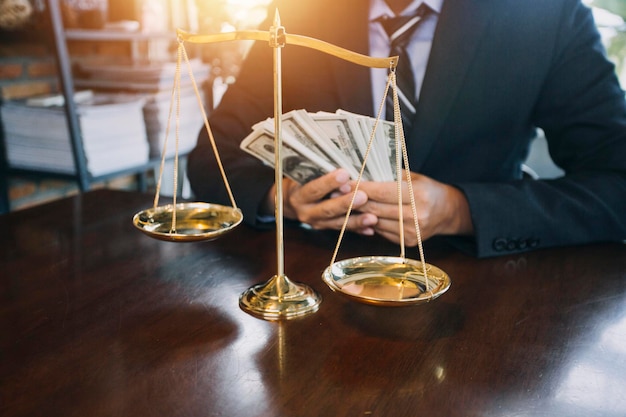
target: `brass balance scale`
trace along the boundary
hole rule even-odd
[[[274,70],[275,178],[276,189],[275,202],[277,261],[277,273],[266,282],[248,288],[239,298],[240,308],[253,316],[268,320],[290,319],[303,316],[317,311],[322,300],[319,294],[307,285],[294,282],[284,274],[283,201],[282,180],[283,176],[281,122],[282,117],[281,48],[288,44],[312,48],[356,64],[376,68],[389,68],[390,72],[384,96],[392,89],[394,108],[395,139],[400,241],[400,254],[396,256],[376,256],[358,257],[336,261],[337,256],[372,144],[383,107],[381,103],[348,210],[329,266],[323,271],[322,280],[334,291],[360,303],[390,307],[420,304],[435,299],[448,290],[451,282],[447,274],[435,266],[426,263],[420,234],[396,87],[395,71],[399,57],[375,58],[359,54],[313,38],[286,33],[276,10],[273,25],[269,31],[248,30],[208,35],[191,34],[179,29],[177,33],[179,42],[176,73],[159,177],[153,207],[137,213],[132,220],[135,227],[152,238],[176,242],[206,241],[216,239],[237,227],[243,220],[242,211],[237,207],[229,185],[183,43],[211,43],[241,40],[267,41],[273,49]],[[194,202],[176,203],[178,173],[178,128],[180,105],[180,68],[183,57],[187,65],[211,144],[225,185],[231,201],[231,207],[210,203]],[[159,196],[171,117],[176,100],[176,149],[174,163],[174,195],[172,204],[159,206]],[[405,258],[402,207],[402,162],[406,168],[405,172],[414,223],[418,239],[419,260]]]

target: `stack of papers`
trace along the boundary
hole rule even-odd
[[[121,96],[105,94],[95,94],[77,104],[77,111],[82,140],[87,162],[87,170],[94,177],[145,164],[149,159],[149,148],[143,114],[144,100],[136,97]],[[28,105],[22,101],[6,101],[0,108],[8,165],[14,168],[31,169],[42,171],[72,174],[76,172],[68,126],[64,107],[56,105]]]
[[[191,70],[204,106],[205,97],[202,86],[210,77],[210,65],[204,63],[199,59],[191,59],[188,64],[182,61],[180,69],[180,111],[177,121],[177,98],[172,96],[176,72],[176,62],[155,62],[147,64],[123,63],[105,63],[98,61],[81,63],[79,67],[79,77],[75,80],[76,86],[119,91],[140,95],[145,98],[144,115],[150,149],[150,157],[160,157],[164,149],[165,141],[167,136],[166,157],[174,156],[176,149],[176,123],[178,123],[178,154],[186,154],[195,146],[198,135],[204,124],[202,113],[189,72]],[[167,131],[168,121],[170,127]],[[173,104],[170,116],[170,109]]]
[[[281,154],[284,175],[302,184],[334,170],[338,168],[345,168],[354,180],[363,168],[362,179],[372,181],[396,181],[396,151],[394,122],[379,120],[377,125],[375,118],[351,113],[339,109],[335,113],[325,112],[310,113],[303,110],[294,110],[282,115],[281,132],[283,146]],[[275,166],[274,139],[275,126],[274,119],[270,118],[254,125],[253,130],[241,143],[240,148],[271,166]],[[370,142],[371,146],[364,166],[365,156]]]
[[[146,103],[144,109],[144,115],[151,157],[160,157],[164,150],[167,157],[174,156],[177,145],[179,154],[185,154],[192,150],[196,144],[198,136],[204,125],[202,113],[197,97],[193,88],[186,88],[180,90],[180,109],[177,109],[178,103],[177,99],[172,100],[171,91],[145,95]],[[204,103],[204,94],[200,91],[200,98]]]

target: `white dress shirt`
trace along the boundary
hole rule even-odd
[[[428,14],[414,32],[407,47],[409,52],[415,78],[416,94],[418,98],[423,80],[437,22],[444,0],[414,0],[400,15],[412,14],[423,2],[429,6],[434,12]],[[391,17],[396,16],[384,0],[370,0],[369,31],[369,55],[375,57],[389,57],[390,47],[388,36],[377,19],[384,15]],[[378,112],[383,96],[387,80],[388,69],[372,68],[372,88],[374,103],[374,116]],[[383,108],[383,119],[385,113]]]

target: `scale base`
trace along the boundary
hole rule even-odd
[[[322,300],[320,295],[311,288],[306,285],[293,283],[285,276],[274,275],[270,280],[265,283],[251,287],[242,294],[239,299],[239,305],[242,310],[256,317],[268,320],[273,320],[290,319],[304,316],[317,311]]]

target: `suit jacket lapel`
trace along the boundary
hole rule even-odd
[[[464,81],[467,70],[474,56],[474,52],[482,37],[497,2],[493,0],[445,0],[434,37],[430,56],[425,75],[412,131],[407,139],[407,148],[412,158],[410,164],[413,171],[419,170],[427,157],[432,146],[448,119],[450,110],[454,102],[456,95]]]

